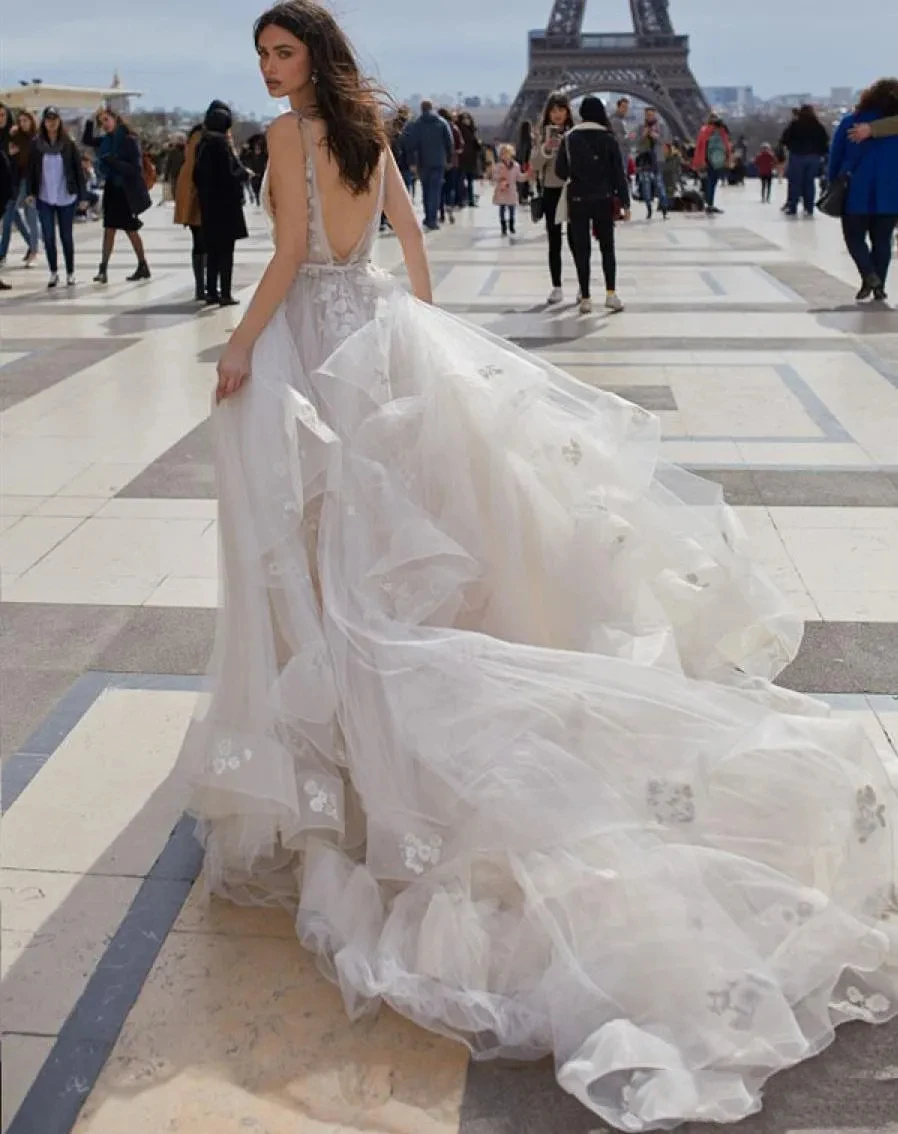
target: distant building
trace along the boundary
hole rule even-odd
[[[733,115],[746,115],[751,113],[756,107],[758,101],[751,86],[714,86],[703,88],[703,92],[709,104],[716,110]]]
[[[857,100],[854,88],[850,86],[831,87],[829,101],[830,105],[838,107],[852,107]]]

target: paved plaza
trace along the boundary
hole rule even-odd
[[[236,312],[199,311],[193,300],[189,232],[173,226],[170,206],[153,208],[145,235],[153,280],[127,284],[134,257],[121,237],[105,289],[89,283],[99,259],[99,226],[78,226],[78,288],[47,293],[43,268],[7,270],[13,289],[0,299],[0,409],[2,413],[2,652],[3,1131],[12,1134],[454,1134],[600,1134],[603,1125],[557,1087],[548,1063],[521,1068],[471,1063],[466,1051],[387,1012],[350,1026],[338,995],[299,946],[288,914],[202,904],[194,886],[202,865],[173,766],[206,668],[217,600],[217,540],[209,413],[218,355]],[[854,306],[856,276],[834,221],[787,219],[751,185],[722,194],[722,218],[678,216],[619,227],[621,315],[581,317],[573,305],[576,286],[568,259],[565,307],[549,310],[544,234],[524,220],[516,246],[501,240],[493,207],[469,210],[430,241],[437,303],[548,358],[584,381],[623,395],[660,416],[665,455],[719,482],[754,538],[758,556],[808,621],[804,645],[782,683],[827,698],[836,713],[859,719],[898,777],[898,310]],[[764,1112],[737,1127],[741,1134],[894,1134],[898,1131],[898,1025],[875,1030],[852,1024],[821,1058],[771,1082]],[[265,219],[251,211],[251,238],[239,244],[236,283],[245,301],[270,252]],[[384,236],[376,253],[385,269],[402,273],[396,240]]]

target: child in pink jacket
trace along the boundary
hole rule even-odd
[[[515,150],[512,145],[504,144],[499,148],[499,159],[492,168],[491,176],[494,186],[493,203],[499,207],[499,216],[502,235],[515,236],[516,211],[518,200],[518,182],[525,180],[525,176],[515,158]]]

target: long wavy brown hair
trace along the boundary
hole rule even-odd
[[[898,77],[881,78],[862,93],[857,107],[857,111],[877,111],[887,118],[898,114]]]
[[[311,0],[285,0],[266,11],[255,23],[254,38],[257,48],[261,33],[270,26],[282,28],[301,41],[308,49],[315,82],[318,112],[325,124],[328,151],[338,167],[342,181],[357,195],[367,192],[378,169],[382,152],[387,144],[383,110],[388,98],[373,82],[363,75],[351,43],[328,10]]]

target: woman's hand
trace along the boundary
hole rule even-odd
[[[872,129],[869,123],[856,123],[848,130],[848,137],[852,142],[859,143],[868,140],[872,137]]]
[[[251,355],[248,349],[231,339],[227,345],[217,365],[218,383],[216,390],[216,404],[220,404],[225,399],[237,393],[250,376]]]

